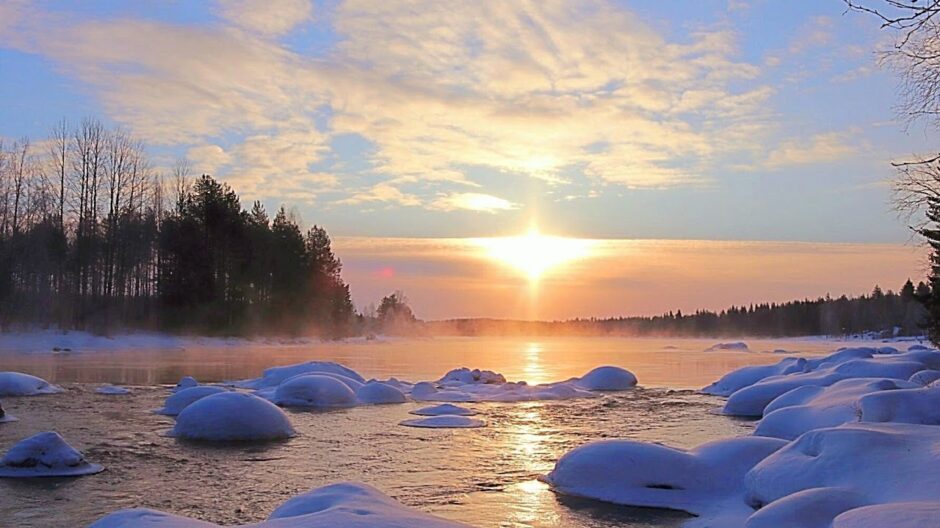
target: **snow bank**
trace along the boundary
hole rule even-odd
[[[832,528],[921,528],[933,526],[940,526],[940,502],[903,502],[881,505],[868,506],[851,510],[838,516],[833,520]]]
[[[110,385],[104,385],[97,388],[95,392],[99,394],[108,395],[125,395],[130,394],[131,390],[125,387]]]
[[[731,393],[723,409],[723,413],[731,415],[760,417],[769,403],[778,397],[794,389],[805,386],[828,386],[842,380],[854,378],[885,378],[906,380],[919,371],[940,367],[940,351],[917,351],[898,354],[887,352],[882,352],[877,349],[859,348],[861,349],[844,349],[830,356],[813,360],[807,360],[802,371],[766,377]]]
[[[940,378],[940,370],[922,370],[912,375],[908,380],[922,386],[927,386]]]
[[[9,422],[18,421],[18,419],[8,413],[6,413],[1,402],[0,405],[0,423],[5,423]]]
[[[338,483],[316,489],[288,500],[274,511],[266,522],[249,525],[254,528],[465,528],[465,525],[440,518],[404,506],[369,485],[355,483]],[[88,528],[220,528],[217,525],[148,509],[129,509],[110,514],[94,523]]]
[[[172,390],[176,392],[195,387],[199,386],[199,382],[191,376],[183,376],[180,380],[174,387]]]
[[[59,393],[64,391],[60,387],[53,385],[42,379],[31,375],[15,372],[0,372],[0,397],[7,396],[28,396]]]
[[[410,414],[413,414],[421,416],[438,416],[442,415],[465,416],[471,416],[479,414],[475,411],[467,408],[447,403],[438,405],[425,407],[410,411]]]
[[[576,383],[579,387],[594,391],[617,391],[626,390],[635,387],[637,383],[637,379],[634,374],[624,369],[613,366],[601,366],[592,370],[579,379]]]
[[[227,392],[227,389],[216,386],[197,386],[184,389],[177,392],[172,395],[165,400],[163,408],[154,410],[155,413],[171,416],[175,416],[192,403],[198,400],[211,395],[223,392]]]
[[[882,378],[853,378],[839,381],[827,387],[823,386],[809,385],[796,388],[774,399],[764,410],[764,416],[758,425],[754,434],[792,440],[809,430],[840,425],[844,423],[858,421],[860,400],[863,396],[883,391],[907,392],[898,389],[918,388],[917,384],[906,381]]]
[[[236,386],[252,389],[260,389],[276,387],[290,378],[306,374],[335,374],[354,380],[359,383],[364,383],[365,379],[353,370],[334,362],[312,361],[301,363],[284,366],[272,367],[264,370],[260,378],[236,382]]]
[[[940,387],[932,387],[893,391],[889,393],[870,393],[860,398],[857,405],[860,422],[884,422],[935,425],[940,425]]]
[[[744,501],[743,477],[751,468],[786,444],[783,440],[757,437],[744,437],[707,443],[689,452],[656,444],[625,440],[607,440],[590,443],[569,452],[558,460],[553,471],[543,478],[556,492],[624,505],[663,508],[685,511],[699,516],[703,526],[727,526],[729,519],[743,520],[754,511]]]
[[[718,343],[710,347],[705,350],[706,352],[731,350],[734,351],[749,351],[748,345],[744,342],[731,342],[727,343]]]
[[[23,440],[12,447],[0,461],[0,477],[13,478],[40,477],[72,477],[94,474],[103,471],[103,467],[86,461],[81,453],[76,450],[71,446],[56,432],[43,432]]]
[[[485,422],[479,419],[471,418],[466,416],[450,415],[439,415],[422,418],[405,420],[400,422],[399,425],[410,427],[425,428],[476,428],[485,426]]]
[[[174,428],[169,432],[169,436],[194,440],[222,442],[231,441],[259,441],[289,438],[296,434],[284,412],[269,401],[253,395],[234,392],[222,392],[199,399],[183,409],[179,414]]]
[[[356,393],[356,397],[359,402],[365,404],[393,404],[406,402],[406,396],[401,390],[394,386],[389,384],[372,380],[361,386]]]
[[[856,524],[865,520],[859,513],[849,515],[838,511],[849,511],[863,505],[927,501],[936,501],[940,487],[940,452],[935,447],[940,444],[940,427],[919,425],[852,423],[833,428],[818,429],[806,433],[756,465],[745,477],[746,498],[753,507],[773,508],[779,518],[801,519],[805,515],[821,516],[825,513],[817,506],[825,503],[826,511],[842,518],[843,526],[897,526],[894,522],[882,524]],[[916,526],[937,525],[936,508],[929,510],[931,521]],[[801,491],[816,490],[814,501],[807,501]],[[828,526],[821,518],[813,526]],[[814,510],[807,510],[808,503],[817,505]]]
[[[807,364],[807,359],[791,357],[782,360],[776,364],[771,365],[749,366],[730,372],[717,381],[702,389],[702,393],[718,396],[727,396],[742,388],[752,385],[768,377],[805,371]]]
[[[309,374],[293,377],[278,385],[271,400],[278,405],[288,407],[309,407],[314,408],[347,407],[356,405],[357,401],[356,394],[347,384],[331,376],[315,374]]]

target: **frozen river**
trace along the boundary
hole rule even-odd
[[[91,460],[107,467],[100,475],[68,480],[0,480],[0,518],[20,527],[83,526],[116,509],[142,505],[223,524],[238,524],[262,520],[279,504],[298,493],[332,482],[349,480],[370,483],[409,506],[481,527],[626,527],[679,526],[686,515],[666,511],[615,507],[557,496],[535,478],[550,471],[559,456],[580,444],[603,438],[635,438],[688,448],[709,440],[749,433],[749,423],[709,413],[722,400],[692,392],[740,365],[776,362],[781,348],[802,355],[819,355],[847,343],[813,340],[784,341],[748,340],[751,351],[705,351],[715,340],[590,338],[504,339],[438,338],[434,339],[282,346],[266,344],[165,349],[115,349],[54,354],[49,352],[0,352],[0,368],[38,375],[66,387],[67,394],[3,400],[5,407],[22,421],[0,425],[0,449],[5,450],[18,440],[42,430],[57,430]],[[475,404],[489,426],[471,430],[423,430],[397,426],[418,404],[387,405],[322,412],[290,412],[299,436],[284,442],[251,447],[223,447],[184,443],[162,435],[174,421],[151,413],[169,393],[163,385],[190,374],[205,382],[254,377],[265,367],[312,359],[338,361],[371,378],[435,379],[458,365],[496,370],[510,379],[537,383],[579,376],[601,363],[622,366],[637,374],[641,388],[595,399],[504,404]],[[103,396],[93,391],[102,381],[134,386],[130,396]]]

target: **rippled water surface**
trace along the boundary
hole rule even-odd
[[[351,480],[370,483],[409,506],[481,527],[678,527],[687,515],[659,510],[614,507],[590,501],[557,497],[535,478],[550,471],[559,456],[584,442],[605,438],[635,438],[688,448],[718,438],[747,433],[751,424],[708,413],[722,401],[684,389],[699,387],[738,365],[778,361],[780,354],[756,352],[702,352],[711,342],[686,340],[566,339],[543,340],[443,339],[309,346],[267,346],[107,352],[0,354],[0,370],[28,371],[64,385],[66,394],[3,400],[5,407],[22,421],[0,425],[0,448],[5,450],[19,439],[43,430],[57,430],[91,460],[107,466],[102,474],[76,479],[0,480],[0,524],[23,527],[82,527],[112,510],[129,507],[151,507],[222,524],[237,524],[263,520],[275,507],[293,495],[336,481]],[[161,434],[172,426],[172,419],[150,413],[169,395],[165,386],[187,373],[209,382],[258,376],[263,367],[310,359],[330,359],[347,364],[368,377],[397,376],[408,380],[436,379],[448,369],[462,365],[499,370],[511,378],[539,382],[566,379],[601,364],[616,364],[636,372],[643,388],[589,400],[475,405],[489,425],[483,429],[437,430],[405,428],[396,424],[419,404],[373,406],[326,412],[290,412],[298,437],[283,442],[257,446],[208,446],[177,441]],[[753,341],[752,350],[785,349],[803,354],[824,353],[839,343]],[[130,396],[104,396],[93,392],[99,381],[135,385]]]

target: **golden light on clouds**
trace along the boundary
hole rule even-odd
[[[591,240],[568,238],[544,235],[539,232],[537,228],[533,228],[525,235],[509,237],[473,239],[473,242],[483,249],[487,256],[511,267],[523,273],[532,281],[537,280],[550,270],[561,267],[568,263],[588,257],[594,244]]]

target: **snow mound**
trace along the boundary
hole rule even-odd
[[[718,396],[728,396],[736,391],[772,376],[788,374],[805,371],[807,364],[807,359],[790,357],[782,360],[776,364],[771,365],[749,366],[730,372],[717,381],[702,389],[702,393]]]
[[[553,471],[543,478],[556,492],[624,505],[661,508],[685,511],[700,516],[701,526],[727,526],[730,519],[742,520],[754,512],[744,501],[743,477],[751,468],[786,444],[783,440],[757,437],[743,437],[707,443],[691,451],[685,451],[657,444],[625,440],[607,440],[590,443],[568,452],[558,460]]]
[[[868,506],[851,510],[836,517],[831,524],[832,528],[921,528],[933,526],[940,526],[940,502],[904,502],[888,504]]]
[[[103,471],[103,467],[86,461],[81,453],[76,450],[71,446],[56,432],[43,432],[23,440],[12,447],[0,461],[0,477],[13,478],[40,477],[73,477],[94,474]]]
[[[626,390],[635,387],[637,383],[637,379],[634,374],[622,368],[613,366],[602,366],[594,369],[586,374],[576,382],[577,385],[588,390],[597,391],[617,391]]]
[[[410,427],[425,428],[474,428],[485,427],[485,421],[465,416],[451,415],[438,415],[424,418],[404,420],[399,423],[399,425]]]
[[[901,380],[881,378],[855,378],[838,381],[830,386],[805,385],[792,390],[778,397],[768,404],[764,411],[764,416],[758,425],[754,434],[792,440],[809,430],[840,425],[844,423],[858,421],[860,400],[864,396],[883,391],[907,392],[900,389],[919,388],[916,384]]]
[[[217,386],[197,386],[184,389],[177,392],[165,400],[163,408],[154,410],[155,413],[171,416],[175,416],[192,403],[198,400],[211,395],[227,391],[228,390]]]
[[[174,428],[170,431],[169,436],[193,440],[218,442],[237,441],[259,441],[289,438],[296,434],[284,412],[269,401],[253,395],[235,392],[222,392],[201,398],[183,409],[179,414]]]
[[[175,386],[172,390],[175,392],[199,386],[199,382],[191,376],[184,376]]]
[[[922,386],[926,386],[940,379],[940,370],[922,370],[912,375],[908,380]]]
[[[446,386],[454,384],[456,385],[473,384],[505,384],[507,381],[503,375],[492,371],[475,369],[471,370],[467,366],[449,371],[437,383]]]
[[[274,511],[266,522],[249,525],[254,528],[465,528],[466,525],[443,519],[404,506],[371,486],[357,483],[338,483],[316,489],[288,500]],[[113,513],[95,522],[88,528],[220,528],[217,525],[148,509],[128,509]]]
[[[10,414],[6,413],[1,403],[0,406],[0,423],[5,423],[9,422],[18,421],[18,419]]]
[[[861,422],[884,422],[932,425],[940,425],[940,387],[891,391],[891,393],[871,393],[860,398],[858,404],[858,413]]]
[[[99,394],[108,395],[123,395],[130,394],[131,390],[125,387],[110,385],[104,385],[97,388],[95,392]]]
[[[64,391],[60,387],[53,385],[38,377],[22,373],[14,372],[0,372],[0,397],[7,396],[28,396],[59,393]]]
[[[728,343],[718,343],[710,347],[705,350],[706,352],[719,351],[729,350],[738,351],[749,351],[748,345],[744,342],[730,342]]]
[[[278,405],[288,407],[347,407],[356,405],[357,401],[355,392],[346,384],[332,376],[313,374],[309,374],[291,378],[277,386],[273,396],[272,401]]]
[[[865,497],[854,491],[841,488],[812,488],[795,493],[772,503],[760,509],[748,518],[744,528],[777,528],[788,527],[811,528],[831,528],[833,518],[842,513],[868,504]],[[888,525],[877,525],[881,528]]]
[[[467,408],[445,403],[440,405],[424,407],[416,410],[408,411],[412,414],[422,416],[438,416],[442,415],[465,416],[472,416],[478,414],[476,411]]]
[[[355,371],[337,363],[331,362],[312,361],[284,366],[272,367],[264,370],[260,378],[239,381],[235,384],[240,387],[254,389],[274,388],[290,378],[306,374],[335,374],[354,380],[359,383],[364,383],[365,379]]]
[[[363,385],[359,389],[356,393],[356,397],[359,402],[365,404],[393,404],[406,402],[406,398],[403,392],[395,386],[378,381],[372,380]]]
[[[794,389],[805,386],[828,386],[845,379],[858,378],[885,378],[907,380],[916,372],[940,366],[940,352],[932,351],[918,351],[899,354],[884,354],[874,357],[879,352],[875,349],[845,349],[827,357],[807,361],[804,371],[767,377],[737,390],[730,395],[723,409],[724,414],[732,415],[761,417],[769,403],[778,397]]]

